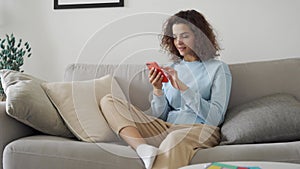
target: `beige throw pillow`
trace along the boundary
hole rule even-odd
[[[114,96],[121,98],[125,98],[116,80],[109,75],[107,75],[99,79],[91,80],[87,81],[65,82],[44,83],[42,86],[66,123],[69,128],[75,136],[79,139],[83,141],[90,142],[102,142],[117,141],[118,139],[115,133],[111,130],[102,114],[101,110],[99,107],[101,98],[108,94],[113,92]]]
[[[60,136],[67,137],[74,137],[72,133],[68,129],[65,125],[63,121],[55,108],[40,85],[40,84],[46,82],[27,74],[16,71],[4,69],[0,70],[1,80],[3,88],[7,97],[6,100],[6,110],[9,115],[19,121],[30,126],[35,129],[42,132],[47,134]]]

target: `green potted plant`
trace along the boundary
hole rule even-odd
[[[30,57],[31,55],[31,48],[28,42],[22,43],[22,39],[16,40],[15,36],[12,33],[10,36],[6,34],[6,37],[2,39],[0,37],[0,69],[8,69],[22,72],[24,71],[19,68],[24,64],[24,56]],[[5,98],[4,89],[3,91],[2,85],[0,82],[0,99],[3,100],[2,98]]]

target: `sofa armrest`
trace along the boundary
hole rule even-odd
[[[4,102],[0,102],[0,144],[1,160],[0,169],[2,169],[2,161],[3,151],[6,145],[12,141],[19,138],[30,135],[33,135],[35,132],[35,130],[21,123],[7,115],[6,110],[6,103]]]

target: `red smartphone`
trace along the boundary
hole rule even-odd
[[[162,82],[166,83],[167,81],[168,83],[168,78],[167,77],[160,66],[155,62],[147,62],[146,64],[149,70],[151,70],[152,66],[153,68],[154,66],[155,70],[156,68],[159,73],[160,71],[163,76]]]

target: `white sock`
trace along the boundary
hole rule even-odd
[[[146,168],[147,169],[151,169],[154,161],[158,152],[158,148],[155,147],[147,144],[142,144],[137,147],[136,151],[139,156],[143,161]]]

